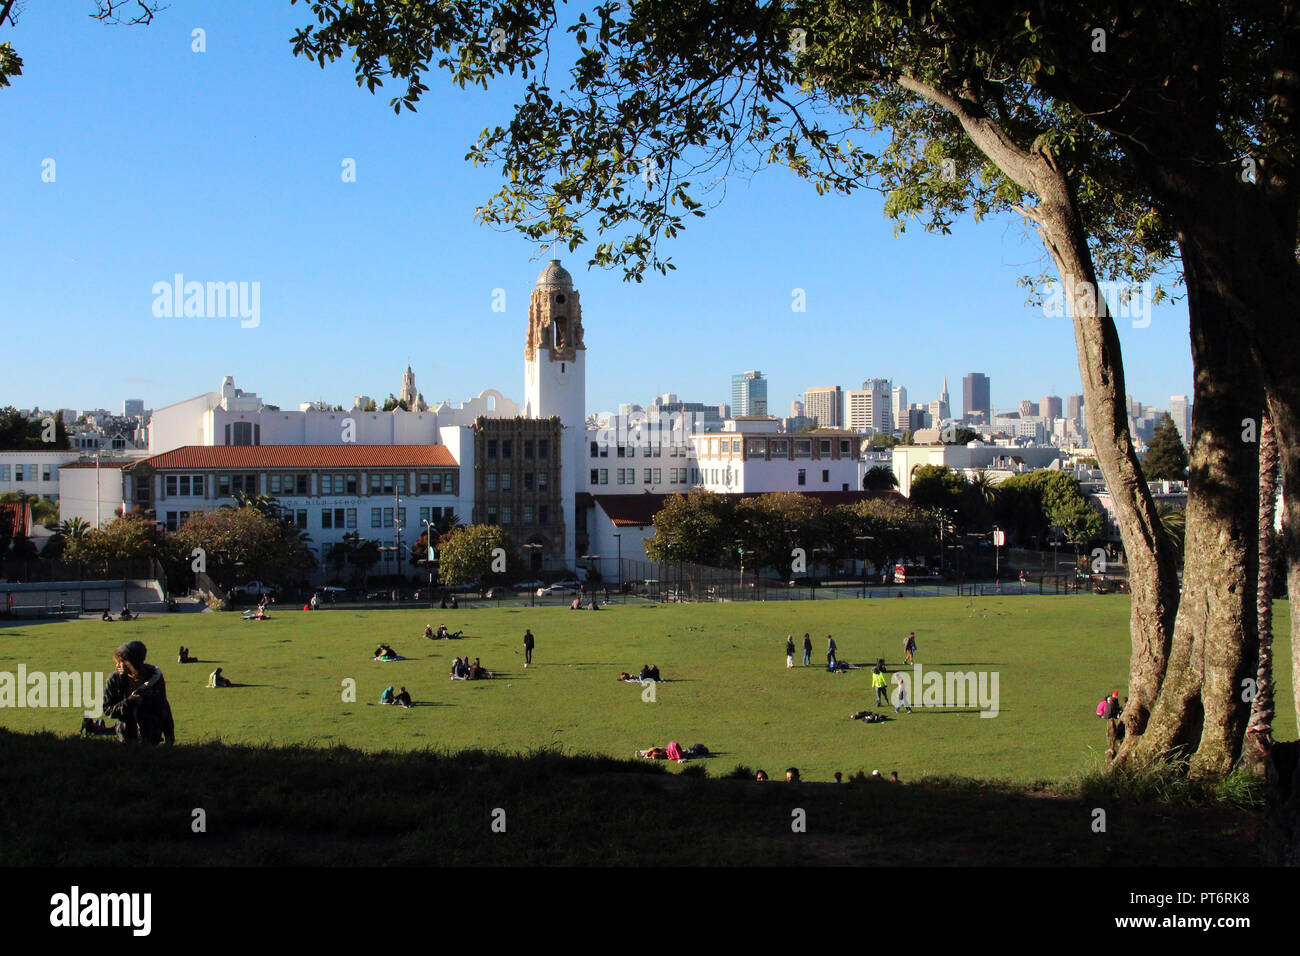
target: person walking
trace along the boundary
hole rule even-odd
[[[802,662],[803,666],[809,666],[812,652],[812,644],[809,633],[806,632],[803,640],[803,658]]]
[[[908,699],[907,690],[907,680],[906,675],[900,674],[898,677],[898,696],[895,711],[897,713],[904,709],[910,714],[913,712]]]
[[[917,647],[914,632],[910,632],[908,636],[904,641],[905,661],[909,664],[914,664],[914,657]]]
[[[827,638],[828,642],[827,659],[827,670],[835,670],[837,666],[836,649],[836,644],[832,636],[828,633]]]
[[[531,633],[531,629],[526,629],[523,641],[525,652],[525,668],[531,664],[533,650],[535,643],[534,637]]]
[[[888,701],[888,694],[887,689],[888,683],[887,672],[883,663],[879,661],[873,670],[872,679],[872,683],[876,696],[876,706],[881,706]]]
[[[792,634],[787,636],[786,646],[787,668],[791,670],[794,666],[795,645]]]

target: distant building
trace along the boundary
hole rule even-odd
[[[732,376],[732,410],[735,417],[767,416],[767,382],[758,370],[752,370]]]
[[[1065,417],[1081,425],[1083,420],[1083,415],[1084,399],[1082,395],[1077,394],[1068,396],[1066,400]]]
[[[1036,416],[1039,414],[1039,406],[1035,403],[1023,399],[1019,404],[1018,409],[1020,417],[1025,418],[1025,417]]]
[[[891,412],[896,429],[905,429],[908,409],[907,392],[905,386],[896,386],[892,389],[891,398]]]
[[[1176,395],[1170,397],[1170,404],[1169,413],[1179,433],[1185,447],[1190,447],[1190,436],[1192,428],[1192,406],[1186,395]]]
[[[814,387],[806,389],[804,393],[804,415],[817,420],[820,427],[831,428],[842,427],[844,423],[841,417],[842,393],[841,386]]]
[[[972,372],[963,378],[963,420],[967,423],[978,422],[991,423],[990,379],[982,373]]]
[[[883,379],[871,379],[863,382],[863,388],[859,390],[851,390],[846,393],[847,417],[847,425],[850,430],[886,434],[893,433],[893,423],[891,407],[892,387],[890,381]]]
[[[142,399],[125,399],[123,403],[123,417],[143,417],[145,412],[144,403]]]
[[[1062,418],[1062,399],[1058,396],[1049,395],[1042,398],[1038,405],[1038,414],[1044,417],[1051,418]]]

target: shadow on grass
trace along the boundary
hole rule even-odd
[[[1095,802],[1024,787],[958,779],[892,785],[883,783],[786,785],[722,778],[717,753],[709,776],[672,774],[659,764],[543,749],[516,755],[477,750],[362,753],[345,747],[287,747],[205,744],[153,749],[122,745],[110,738],[86,739],[0,731],[0,765],[6,780],[6,812],[0,816],[0,839],[8,865],[119,866],[124,859],[139,865],[379,865],[395,863],[451,865],[867,865],[887,857],[895,863],[934,865],[1149,865],[1229,866],[1258,864],[1253,839],[1258,813],[1231,807],[1184,806],[1107,800],[1108,832],[1096,834],[1091,827]],[[375,813],[375,780],[402,779],[402,787],[384,790],[382,813]],[[807,810],[808,832],[792,834],[790,822],[794,805]],[[49,784],[76,779],[94,781],[94,801],[79,787]],[[195,807],[206,811],[207,833],[190,830]],[[486,840],[498,810],[504,811],[507,831]],[[138,841],[140,820],[150,821],[150,840]]]

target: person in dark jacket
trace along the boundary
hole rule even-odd
[[[113,651],[117,671],[106,682],[103,700],[103,715],[117,719],[118,736],[124,741],[155,745],[163,741],[170,745],[174,743],[175,736],[173,715],[166,695],[165,683],[161,669],[145,662],[147,648],[141,641],[129,641]]]

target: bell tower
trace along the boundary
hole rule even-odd
[[[576,566],[575,509],[579,470],[586,466],[585,346],[579,293],[574,290],[571,275],[553,258],[539,275],[530,299],[529,320],[525,350],[525,384],[523,417],[528,418],[559,418],[562,428],[561,484],[564,513],[566,563],[571,568]]]

